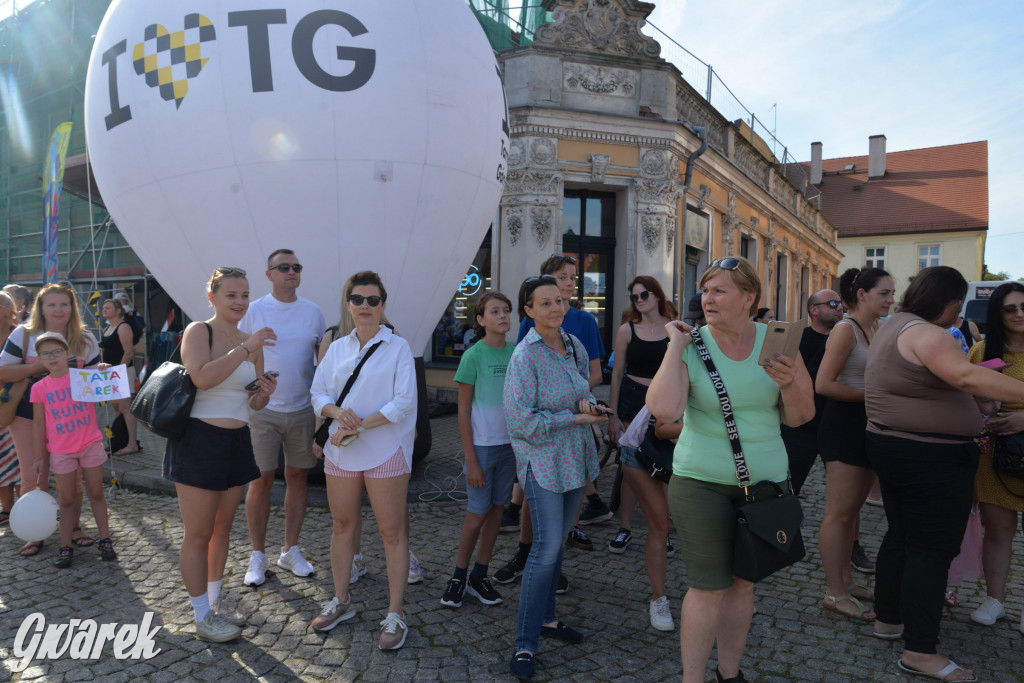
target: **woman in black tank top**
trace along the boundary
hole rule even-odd
[[[120,300],[108,299],[102,304],[101,315],[108,322],[99,342],[102,354],[102,361],[111,365],[124,364],[132,369],[134,358],[134,350],[131,326],[124,321],[124,311]],[[127,445],[112,454],[116,456],[121,456],[137,453],[140,449],[137,439],[137,422],[129,410],[131,402],[130,397],[111,402],[115,411],[123,417],[128,436]],[[134,370],[129,375],[129,384],[134,385]],[[129,390],[135,390],[132,385]]]
[[[636,276],[629,286],[631,304],[622,315],[624,322],[617,331],[609,403],[615,414],[609,419],[609,438],[615,443],[644,405],[647,389],[662,361],[668,346],[667,324],[677,316],[674,307],[666,300],[659,282],[651,276]],[[620,445],[620,460],[623,484],[620,499],[620,530],[608,547],[611,552],[622,553],[631,539],[631,520],[635,502],[639,500],[649,527],[645,548],[646,564],[652,591],[650,614],[652,626],[659,630],[670,630],[674,627],[665,593],[669,515],[665,485],[639,466],[633,448]]]

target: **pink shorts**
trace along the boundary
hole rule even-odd
[[[387,461],[371,469],[363,471],[353,471],[342,469],[336,466],[329,460],[325,458],[324,463],[324,471],[326,475],[345,478],[352,478],[361,477],[375,479],[391,478],[412,473],[405,458],[403,449],[399,447],[398,451]]]
[[[67,474],[75,472],[79,467],[86,468],[100,466],[107,460],[107,454],[102,441],[98,441],[89,445],[79,452],[67,454],[50,453],[50,470],[55,474]]]

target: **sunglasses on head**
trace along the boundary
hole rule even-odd
[[[558,253],[553,253],[550,258],[555,258],[562,259],[571,264],[576,265],[578,262],[577,258],[573,257],[574,256]]]
[[[366,296],[355,294],[350,294],[347,300],[355,306],[361,306],[365,302],[371,307],[377,307],[383,300],[381,296],[377,295]]]
[[[738,269],[741,263],[739,259],[729,257],[731,258],[717,259],[710,264],[710,267],[716,267],[727,270],[734,270]]]
[[[637,294],[631,294],[629,298],[634,304],[641,300],[646,301],[651,295],[650,291],[645,290]]]
[[[296,273],[301,273],[303,269],[302,265],[297,263],[295,264],[282,263],[269,269],[274,270],[275,269],[282,273],[286,273],[290,270]]]
[[[1024,304],[1019,305],[1007,304],[1001,307],[1002,312],[1008,314],[1014,314],[1019,310],[1024,314]]]
[[[216,270],[217,273],[223,276],[228,277],[236,276],[247,277],[246,271],[242,269],[233,267],[217,267]]]
[[[557,284],[557,279],[552,275],[546,274],[536,277],[532,277],[525,280],[526,285],[534,287],[544,284]]]
[[[838,300],[829,300],[812,304],[812,306],[826,305],[833,309],[837,309],[842,306],[842,302]]]

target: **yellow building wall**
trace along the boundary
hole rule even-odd
[[[634,167],[639,165],[639,148],[634,146],[607,144],[596,144],[590,141],[575,141],[559,140],[558,147],[558,163],[569,162],[576,162],[591,165],[590,156],[594,154],[604,154],[611,157],[610,165],[630,166]]]
[[[838,246],[844,257],[840,264],[839,274],[852,267],[863,267],[866,248],[884,247],[886,251],[885,269],[894,277],[898,300],[918,270],[918,247],[928,245],[940,245],[939,264],[957,268],[969,282],[981,280],[986,231],[950,233],[930,233],[868,237],[842,238],[838,239]]]

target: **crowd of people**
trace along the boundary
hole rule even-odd
[[[529,680],[542,637],[580,643],[587,635],[558,617],[557,595],[569,590],[562,568],[566,546],[594,547],[579,525],[609,520],[614,515],[595,490],[602,438],[618,447],[619,472],[613,496],[620,526],[607,550],[620,554],[631,543],[633,513],[638,502],[648,527],[644,550],[651,627],[662,632],[676,629],[667,594],[671,526],[676,528],[688,586],[678,617],[684,683],[701,681],[716,646],[718,683],[743,683],[741,665],[754,608],[754,584],[734,573],[736,510],[748,501],[740,476],[799,494],[818,455],[826,466],[825,510],[818,536],[826,610],[870,624],[874,637],[906,643],[898,666],[906,672],[957,682],[978,679],[936,650],[947,585],[975,500],[984,521],[983,559],[987,596],[970,617],[989,626],[1003,617],[1012,541],[1024,503],[1024,485],[993,467],[993,450],[1024,429],[1024,284],[997,287],[989,303],[985,339],[959,314],[968,285],[959,271],[941,266],[922,270],[896,305],[895,282],[880,268],[850,269],[839,278],[839,293],[826,289],[810,295],[798,354],[761,354],[774,311],[761,307],[762,285],[753,264],[738,256],[712,261],[681,321],[657,279],[640,274],[628,284],[629,303],[616,333],[608,406],[594,399],[604,352],[594,317],[572,304],[579,270],[575,257],[555,253],[520,287],[515,305],[522,322],[517,343],[508,342],[513,301],[492,291],[475,302],[474,337],[457,370],[459,428],[465,459],[466,513],[441,605],[458,609],[467,594],[487,606],[503,602],[489,572],[499,528],[519,528],[520,540],[512,560],[492,575],[499,585],[522,579],[510,674]],[[327,632],[356,615],[350,588],[367,571],[361,552],[362,494],[368,495],[385,551],[389,596],[377,643],[382,651],[402,648],[409,630],[403,605],[406,585],[423,579],[409,542],[407,497],[416,429],[416,382],[412,351],[385,315],[389,292],[376,272],[356,272],[343,286],[338,324],[328,329],[321,309],[297,294],[303,267],[293,250],[279,249],[267,258],[268,295],[250,303],[248,274],[238,267],[217,268],[205,286],[213,315],[184,329],[180,357],[198,391],[186,429],[167,441],[162,474],[175,485],[184,527],[179,565],[199,637],[221,643],[238,638],[247,619],[221,601],[230,533],[242,496],[252,548],[243,583],[257,587],[265,582],[271,490],[283,451],[285,526],[276,565],[304,578],[315,572],[300,545],[310,469],[322,458],[332,521],[329,555],[334,595],[309,616],[313,630]],[[71,566],[74,549],[95,543],[79,525],[83,492],[89,495],[103,559],[115,560],[100,480],[106,455],[92,405],[71,400],[67,369],[133,363],[135,340],[119,296],[102,303],[103,330],[99,342],[83,325],[74,293],[64,285],[47,285],[35,296],[15,285],[0,293],[0,378],[9,397],[23,391],[16,418],[0,434],[0,524],[10,512],[15,491],[46,490],[53,471],[62,512],[57,567]],[[859,512],[877,484],[889,524],[878,553],[874,588],[858,583],[850,569],[874,570],[859,544]],[[649,458],[648,443],[675,440],[667,485]],[[120,456],[137,451],[136,426],[125,400],[114,405],[130,432]],[[82,413],[76,429],[56,424],[59,416]],[[29,542],[20,554],[36,555],[43,542]],[[999,360],[1003,372],[978,364]]]

